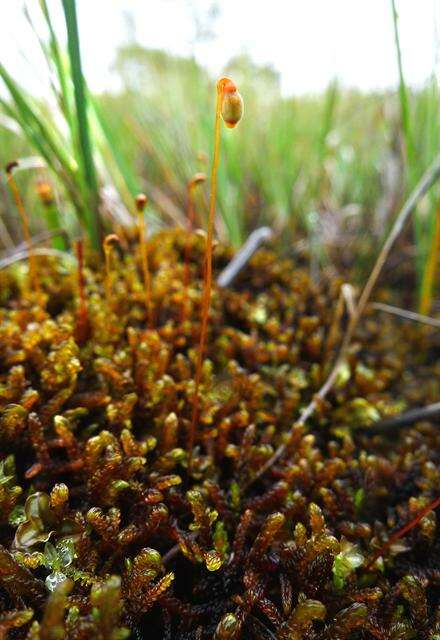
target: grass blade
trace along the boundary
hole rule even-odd
[[[125,157],[118,145],[116,138],[103,113],[98,101],[89,96],[90,102],[98,124],[105,140],[105,145],[111,156],[119,172],[123,179],[126,188],[129,192],[132,199],[141,191],[138,181]]]
[[[98,211],[99,205],[99,195],[98,182],[94,163],[92,146],[87,111],[88,100],[82,70],[80,52],[78,27],[75,0],[63,0],[63,6],[68,39],[68,48],[74,92],[78,130],[82,174],[87,188],[87,205],[85,215],[85,221],[92,246],[95,250],[100,250],[100,223]]]
[[[49,43],[48,50],[50,54],[49,58],[54,64],[57,72],[57,76],[60,88],[59,103],[65,117],[69,124],[71,132],[73,132],[75,123],[72,104],[73,98],[69,89],[69,83],[68,72],[64,63],[61,49],[51,19],[46,0],[40,0],[40,5],[49,33]]]
[[[413,181],[414,177],[412,174],[414,165],[415,155],[415,149],[411,126],[410,106],[409,102],[408,91],[404,75],[400,42],[398,22],[398,15],[395,0],[391,0],[392,8],[394,35],[399,78],[399,96],[401,115],[402,127],[405,141],[406,153],[410,175],[410,181]]]

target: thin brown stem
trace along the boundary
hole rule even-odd
[[[147,197],[143,194],[139,194],[136,199],[136,206],[138,214],[138,220],[139,242],[141,257],[145,302],[147,317],[147,325],[149,329],[153,329],[153,314],[151,296],[151,279],[148,261],[148,252],[146,240],[146,229],[144,212],[147,202]]]
[[[36,259],[32,249],[32,239],[29,224],[29,218],[27,213],[15,179],[13,175],[13,170],[17,165],[17,163],[10,163],[6,169],[7,180],[21,219],[24,238],[27,246],[29,266],[29,291],[35,291],[37,298],[39,300],[41,291],[37,268]]]
[[[75,336],[78,342],[81,344],[85,342],[89,336],[90,330],[86,292],[86,285],[84,271],[84,244],[83,239],[78,239],[75,243],[75,251],[77,259],[77,272],[78,294],[77,322]]]
[[[341,329],[342,320],[345,306],[344,299],[345,301],[343,288],[341,285],[331,324],[327,335],[327,339],[325,344],[323,362],[328,362],[329,359],[336,345]]]
[[[194,195],[195,187],[206,179],[205,173],[198,173],[188,182],[187,189],[187,217],[188,227],[184,250],[184,263],[183,286],[184,290],[181,313],[181,324],[183,325],[187,319],[189,311],[189,291],[190,269],[190,259],[191,237],[194,227],[196,210],[195,207]]]
[[[381,434],[394,436],[396,430],[409,426],[419,421],[434,421],[440,414],[440,401],[423,407],[412,409],[394,417],[379,421],[372,424],[366,429],[362,429],[361,435],[377,434]]]
[[[107,306],[110,311],[112,310],[112,304],[111,300],[112,296],[111,264],[112,245],[115,243],[119,243],[119,237],[115,234],[108,234],[104,240],[103,244],[103,248],[105,259],[105,277],[104,284],[106,300]]]
[[[409,522],[406,525],[390,536],[388,542],[381,547],[367,564],[365,568],[367,570],[371,568],[375,563],[391,546],[415,527],[420,521],[424,517],[430,512],[434,510],[440,506],[440,496],[425,507]]]
[[[199,417],[200,393],[200,387],[207,333],[207,329],[212,287],[212,259],[213,241],[217,187],[217,179],[220,151],[221,129],[221,110],[225,80],[223,77],[217,84],[217,90],[214,135],[214,152],[211,176],[211,190],[210,195],[208,224],[205,249],[204,280],[201,309],[201,324],[199,346],[197,357],[195,378],[194,399],[188,445],[188,470],[191,472],[196,430]]]
[[[383,303],[375,302],[371,304],[373,308],[379,311],[394,315],[405,320],[417,322],[429,326],[440,329],[440,320],[432,317],[420,314],[415,312],[390,305]]]

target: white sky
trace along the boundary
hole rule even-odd
[[[85,75],[90,85],[97,90],[118,87],[110,71],[116,46],[126,41],[129,31],[124,13],[131,12],[136,22],[136,38],[142,45],[187,55],[192,53],[215,74],[219,73],[223,65],[235,54],[247,51],[256,62],[269,63],[281,72],[282,88],[285,94],[321,91],[335,75],[346,86],[357,87],[365,90],[396,87],[397,77],[390,0],[218,0],[220,14],[215,23],[215,38],[205,43],[194,44],[195,24],[192,14],[197,10],[204,15],[210,5],[210,0],[77,0]],[[421,85],[433,71],[437,72],[440,46],[440,0],[396,0],[399,15],[405,75],[411,84]],[[22,13],[23,0],[0,0],[0,59],[14,76],[33,91],[43,92],[45,69],[39,62],[35,39]],[[58,31],[62,34],[61,0],[47,0],[54,11]],[[32,11],[38,8],[38,0],[27,0]]]

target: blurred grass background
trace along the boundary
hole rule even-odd
[[[439,89],[434,73],[424,87],[414,92],[407,87],[400,53],[397,11],[393,3],[399,86],[394,92],[366,94],[341,88],[333,79],[323,95],[284,98],[281,93],[279,76],[273,68],[257,65],[245,54],[230,60],[223,71],[235,80],[245,101],[245,117],[236,130],[223,132],[218,201],[218,235],[237,247],[256,226],[269,225],[279,233],[280,241],[287,250],[302,237],[310,241],[317,261],[353,267],[356,274],[366,272],[401,203],[438,152],[440,139]],[[63,49],[44,1],[40,3],[46,26],[45,33],[35,29],[45,56],[52,85],[52,95],[44,99],[31,97],[15,81],[12,70],[0,66],[0,74],[8,90],[8,97],[0,99],[0,144],[2,165],[19,157],[23,170],[16,174],[30,211],[34,235],[48,226],[44,208],[35,195],[38,180],[51,180],[57,197],[57,219],[50,222],[75,235],[79,220],[96,242],[98,232],[90,212],[99,195],[103,224],[126,224],[132,215],[134,195],[141,190],[148,194],[150,228],[171,224],[186,225],[186,183],[196,171],[209,172],[212,150],[215,79],[193,59],[174,56],[159,50],[148,50],[134,42],[118,48],[113,67],[121,82],[121,91],[91,96],[82,78],[78,44],[75,40],[75,1],[63,0],[69,48]],[[407,235],[402,249],[413,264],[418,297],[425,313],[435,284],[439,189],[435,187],[417,210],[412,230]],[[5,250],[22,242],[20,227],[2,175],[0,242]],[[204,226],[209,184],[198,192],[198,225]]]

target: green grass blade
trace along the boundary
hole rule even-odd
[[[74,87],[74,94],[78,127],[78,132],[82,170],[88,193],[86,213],[85,217],[87,229],[93,249],[100,250],[100,223],[98,210],[99,206],[99,193],[98,182],[93,158],[92,141],[91,141],[87,111],[88,100],[82,71],[77,18],[75,0],[63,0],[63,6],[68,38],[68,47],[72,79]]]
[[[335,78],[329,85],[326,91],[321,127],[317,142],[317,159],[318,163],[317,182],[315,189],[318,204],[323,200],[323,196],[325,179],[325,162],[327,151],[327,142],[329,134],[332,129],[334,121],[338,95],[338,84]]]
[[[403,132],[405,140],[407,158],[410,175],[410,181],[415,181],[415,177],[412,173],[414,168],[415,150],[411,124],[409,97],[408,89],[406,83],[403,68],[398,21],[398,15],[395,0],[391,0],[392,8],[394,35],[399,78],[399,97]]]
[[[110,153],[130,195],[134,198],[140,191],[139,183],[124,155],[120,149],[116,138],[111,127],[107,121],[98,101],[89,96],[89,101],[105,140],[105,145]]]
[[[49,33],[49,47],[46,47],[50,54],[50,60],[54,63],[60,88],[61,93],[59,102],[64,115],[69,125],[70,130],[73,134],[75,128],[75,124],[72,101],[73,97],[69,88],[69,82],[68,71],[64,62],[60,47],[52,22],[46,0],[40,0],[40,5]]]
[[[404,75],[398,21],[398,14],[395,0],[391,0],[391,4],[393,20],[395,46],[399,78],[399,97],[402,129],[405,143],[405,151],[407,166],[407,175],[410,190],[417,181],[417,164],[411,116],[409,97],[409,93]],[[413,218],[414,233],[416,244],[416,268],[419,285],[421,283],[425,255],[423,227],[419,216],[416,212]]]
[[[338,95],[338,83],[336,79],[329,84],[325,94],[325,100],[322,120],[322,124],[318,141],[318,152],[319,160],[322,161],[325,159],[327,138],[333,126],[337,101]]]
[[[65,151],[61,140],[57,140],[53,129],[38,114],[33,102],[27,97],[25,93],[9,74],[0,62],[0,77],[5,84],[15,105],[15,116],[19,124],[26,128],[27,132],[32,135],[33,143],[41,150],[45,151],[42,153],[47,161],[52,154],[59,159],[63,166],[69,171],[74,171],[74,167],[71,159]]]
[[[78,216],[82,220],[84,216],[85,203],[78,185],[78,170],[74,160],[65,149],[64,143],[61,137],[57,135],[56,130],[49,121],[39,114],[34,103],[14,80],[0,62],[0,76],[9,92],[13,102],[14,107],[0,99],[2,105],[6,113],[16,120],[29,141],[43,158],[51,169],[63,182],[65,187],[75,206]]]

